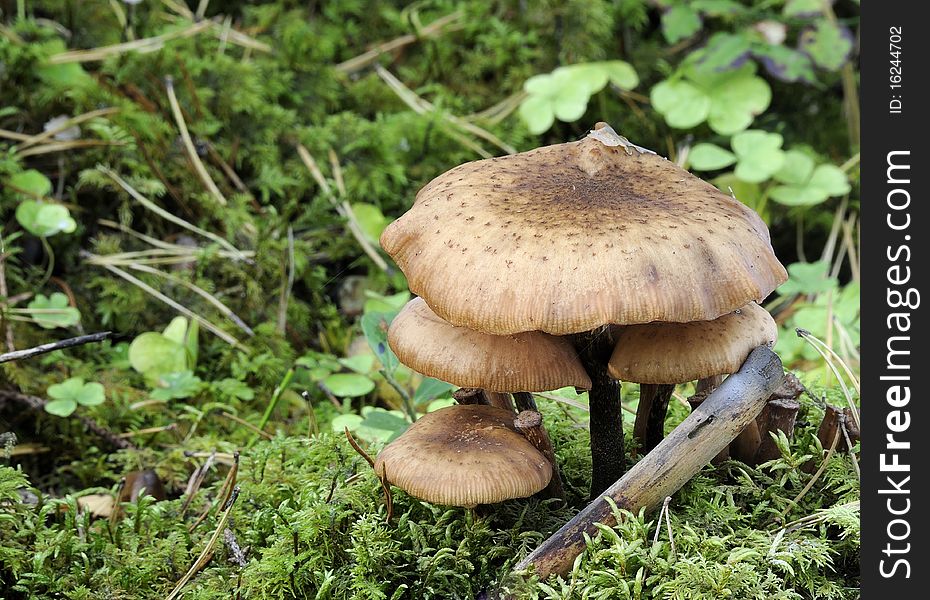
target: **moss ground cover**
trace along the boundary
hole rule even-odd
[[[185,597],[472,598],[504,586],[524,598],[852,598],[858,597],[858,477],[850,454],[836,450],[825,463],[816,435],[826,402],[844,407],[843,387],[816,348],[794,334],[797,327],[811,332],[856,373],[858,356],[858,112],[855,34],[859,3],[604,0],[530,3],[513,1],[329,2],[0,0],[0,353],[99,331],[115,332],[108,340],[0,364],[0,598],[165,598],[178,586]],[[608,121],[625,137],[684,165],[762,214],[791,279],[765,303],[781,327],[777,353],[808,385],[793,437],[780,440],[781,458],[754,468],[733,460],[709,467],[672,498],[668,517],[629,515],[591,541],[569,577],[544,581],[511,579],[509,568],[584,505],[590,469],[584,395],[552,393],[537,398],[565,473],[568,507],[530,499],[469,511],[430,506],[396,491],[390,520],[379,481],[342,435],[346,427],[371,454],[403,431],[412,417],[451,402],[451,385],[410,372],[386,349],[385,326],[410,297],[403,276],[377,245],[381,230],[410,206],[419,187],[458,163],[581,138],[596,121]],[[127,500],[113,518],[93,516],[89,499],[115,496],[123,477],[139,469],[155,469],[167,497]],[[667,429],[682,421],[689,409],[673,399]],[[636,407],[636,385],[624,385],[624,403]]]

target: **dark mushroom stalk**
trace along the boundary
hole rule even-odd
[[[664,438],[664,425],[667,414],[669,403],[675,388],[675,384],[645,384],[640,384],[640,395],[637,409],[633,435],[640,444],[644,454],[656,446]]]
[[[618,341],[610,360],[610,375],[624,380],[640,383],[640,400],[633,434],[646,452],[655,448],[664,436],[664,426],[669,402],[676,384],[698,379],[705,382],[704,388],[714,383],[717,375],[734,372],[752,349],[760,345],[773,345],[777,335],[777,327],[770,314],[754,302],[713,320],[682,323],[654,323],[627,326],[620,330]]]
[[[515,567],[515,572],[524,572],[532,568],[536,576],[543,580],[553,574],[568,575],[576,558],[585,548],[587,536],[594,536],[598,530],[596,524],[614,525],[615,521],[613,506],[603,498],[608,497],[619,507],[637,513],[640,509],[653,510],[689,480],[720,451],[749,423],[761,412],[769,395],[780,385],[784,372],[779,358],[767,347],[763,346],[752,351],[738,372],[731,376],[716,390],[666,438],[623,476],[563,527],[546,540]]]
[[[624,453],[623,420],[621,401],[621,382],[608,373],[608,363],[615,343],[612,328],[604,327],[599,330],[573,336],[579,359],[591,379],[591,386],[588,392],[589,400],[589,417],[590,445],[592,460],[592,479],[589,498],[595,498],[623,475],[625,455]]]

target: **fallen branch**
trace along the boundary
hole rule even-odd
[[[743,429],[757,417],[771,393],[781,384],[784,374],[780,359],[766,347],[759,347],[752,352],[739,371],[732,375],[667,437],[621,478],[516,566],[515,571],[522,572],[532,569],[542,580],[553,574],[565,575],[570,572],[576,557],[584,550],[587,536],[594,536],[598,530],[595,524],[613,525],[616,521],[611,505],[605,498],[609,498],[620,508],[636,512],[642,509],[651,510],[660,506],[666,496],[670,496],[689,480],[734,438]]]
[[[0,363],[2,363],[29,358],[57,350],[78,346],[101,341],[108,339],[113,336],[113,332],[105,331],[76,337],[40,345],[32,348],[0,354]]]

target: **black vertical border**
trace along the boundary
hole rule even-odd
[[[930,107],[930,29],[921,15],[928,6],[923,2],[900,0],[862,2],[860,95],[862,108],[861,187],[862,334],[861,338],[862,406],[862,548],[861,552],[862,598],[916,599],[930,597],[927,526],[927,503],[930,468],[927,446],[930,441],[930,399],[925,398],[930,383],[922,378],[930,374],[927,353],[919,350],[929,344],[924,306],[893,308],[889,293],[914,289],[923,296],[930,267],[930,217],[925,209],[930,166],[927,162],[928,132],[926,114]],[[901,35],[901,88],[893,88],[891,43],[894,31]],[[893,350],[909,350],[910,354],[897,354],[893,362],[910,364],[910,369],[888,369],[889,337],[908,336],[891,342]],[[910,418],[907,430],[894,432],[895,440],[911,443],[909,449],[889,450],[887,436]],[[907,179],[908,183],[889,183],[888,160],[893,151],[896,163],[910,165],[909,171],[899,169],[891,173],[893,179]],[[882,472],[882,454],[887,464],[896,459],[910,468],[908,472]],[[889,403],[889,388],[895,385],[910,387],[910,401],[903,405],[903,389],[890,393],[894,402]],[[909,313],[909,332],[897,331],[906,321],[888,318],[893,313]],[[889,198],[900,207],[908,196],[894,189],[905,190],[911,199],[907,208],[895,210],[888,205]],[[907,212],[911,223],[906,229],[894,230],[889,223],[905,224]],[[888,375],[910,375],[910,381],[890,381]],[[901,101],[900,113],[893,113],[892,99]],[[904,284],[892,284],[906,275],[908,266],[910,279]],[[895,485],[908,492],[890,494]],[[902,511],[908,507],[906,514],[892,515],[890,509]],[[930,294],[919,300],[930,302]],[[908,562],[896,566],[896,559]]]

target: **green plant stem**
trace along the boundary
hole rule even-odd
[[[385,369],[381,369],[379,372],[392,387],[401,396],[404,408],[411,423],[417,421],[417,413],[415,407],[409,394]]]
[[[290,368],[285,374],[280,383],[276,388],[257,427],[260,430],[264,430],[284,391],[289,385],[295,374],[295,368]],[[259,437],[257,433],[247,444],[248,448],[252,447]]]
[[[48,265],[42,280],[36,287],[38,289],[45,285],[51,278],[55,264],[54,252],[46,237],[42,236],[39,238],[44,249],[48,257]]]

